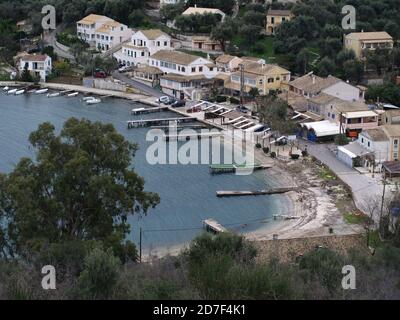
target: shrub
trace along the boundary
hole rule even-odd
[[[341,135],[337,135],[334,140],[335,144],[341,146],[345,145],[349,143],[349,140],[345,134],[339,134]]]
[[[270,158],[276,158],[276,152],[271,152],[270,156],[272,157]]]
[[[295,160],[299,159],[300,155],[298,154],[292,154],[291,157],[291,159]]]
[[[260,149],[262,147],[260,143],[258,143],[254,146],[258,149]]]
[[[225,96],[217,96],[215,100],[216,100],[217,103],[225,102],[227,101],[227,97]]]
[[[240,102],[240,100],[234,97],[230,97],[229,99],[230,103],[235,104],[239,104]]]
[[[268,154],[270,150],[269,151],[269,147],[264,147],[263,150],[264,153],[267,154]]]
[[[307,150],[303,150],[302,152],[302,156],[305,157],[309,156],[308,155],[308,151]]]

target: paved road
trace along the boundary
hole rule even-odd
[[[327,145],[323,144],[315,144],[304,140],[300,140],[300,145],[303,150],[306,144],[309,153],[329,167],[339,178],[349,185],[352,190],[354,199],[357,207],[368,215],[368,204],[371,199],[380,199],[383,191],[383,185],[375,179],[365,175],[361,174],[357,171],[349,167],[339,160],[337,158],[334,152],[329,149]],[[375,216],[373,220],[378,221],[379,216]]]
[[[54,52],[60,57],[68,60],[72,62],[75,62],[75,58],[69,51],[64,49],[57,44],[56,37],[58,30],[54,30],[46,34],[45,35],[44,39],[43,39],[46,44],[51,46],[54,48]]]
[[[114,71],[112,75],[114,78],[119,80],[125,83],[130,85],[135,88],[145,93],[155,97],[158,98],[162,96],[165,96],[166,94],[152,87],[138,81],[132,79],[123,74],[119,73],[118,71]]]

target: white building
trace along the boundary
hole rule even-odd
[[[47,77],[52,71],[52,60],[50,56],[46,55],[37,55],[31,54],[33,55],[26,55],[21,57],[19,63],[19,71],[21,75],[25,68],[30,72],[32,76],[36,76],[40,77],[40,81],[45,82]]]
[[[115,53],[114,56],[120,63],[129,66],[135,66],[139,64],[143,65],[147,65],[149,57],[160,50],[172,50],[171,37],[167,34],[157,29],[153,29],[149,30],[139,30],[134,33],[129,43],[123,44],[122,49]]]
[[[183,76],[196,76],[201,75],[209,79],[214,77],[218,73],[216,65],[211,61],[201,57],[177,51],[161,50],[149,57],[149,65],[160,69],[165,73],[172,73]]]
[[[178,3],[182,0],[160,0],[160,7],[162,7],[166,5],[173,5]]]
[[[125,25],[111,19],[105,16],[92,14],[77,22],[77,35],[83,40],[96,48],[101,51],[106,51],[130,39],[132,35],[132,30]]]

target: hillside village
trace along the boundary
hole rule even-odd
[[[329,203],[329,199],[335,199],[334,218],[315,218],[319,224],[315,229],[308,228],[306,219],[298,220],[298,227],[291,237],[287,227],[279,236],[288,234],[287,238],[358,234],[364,234],[373,224],[381,228],[384,201],[389,201],[387,216],[393,228],[386,225],[393,237],[398,237],[400,226],[398,215],[400,172],[400,25],[395,19],[385,21],[377,15],[387,13],[386,5],[361,8],[356,30],[344,30],[341,26],[342,12],[333,10],[328,0],[321,1],[323,9],[319,18],[317,0],[282,1],[231,1],[159,0],[133,4],[128,13],[113,7],[107,13],[92,6],[77,12],[68,7],[68,14],[62,15],[56,30],[37,30],[37,21],[26,16],[0,23],[0,34],[10,33],[21,38],[16,47],[4,49],[5,44],[0,42],[0,81],[6,94],[28,94],[34,90],[50,90],[47,97],[76,94],[97,95],[92,104],[100,103],[109,96],[134,100],[152,109],[167,108],[181,116],[193,117],[224,132],[250,134],[254,140],[257,161],[282,170],[303,188],[307,183],[317,190],[312,196],[303,190],[293,198],[303,210],[321,199],[322,203],[312,208],[317,216]],[[347,190],[350,196],[344,200],[336,194]],[[263,241],[278,238],[276,233],[262,237]],[[342,223],[350,221],[358,221],[349,228]],[[280,217],[295,220],[300,216]],[[376,201],[374,209],[368,199]],[[281,180],[291,181],[285,174]],[[139,114],[145,111],[134,109]]]

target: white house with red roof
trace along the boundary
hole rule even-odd
[[[45,82],[48,75],[50,75],[52,71],[52,58],[47,55],[43,55],[29,54],[21,57],[19,61],[19,71],[21,75],[25,68],[30,72],[32,76],[36,76],[40,77],[40,81]]]

